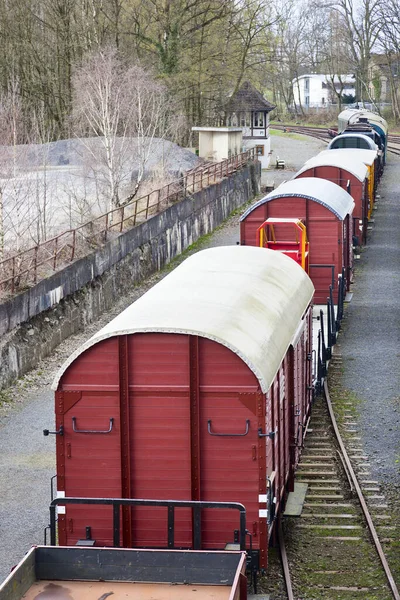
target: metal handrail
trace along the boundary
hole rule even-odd
[[[50,505],[50,545],[56,545],[56,509],[57,505],[111,505],[113,508],[113,547],[120,547],[120,510],[121,506],[135,507],[139,506],[154,507],[168,507],[168,548],[174,548],[174,512],[175,508],[189,508],[193,509],[193,550],[201,550],[201,511],[204,509],[233,509],[239,511],[239,536],[240,550],[246,551],[246,510],[243,504],[234,502],[191,501],[171,500],[132,499],[122,498],[81,498],[65,497],[53,499]]]
[[[75,228],[66,230],[56,236],[0,261],[0,278],[2,273],[10,270],[11,274],[0,279],[0,287],[9,285],[12,294],[20,285],[22,277],[26,276],[27,280],[24,284],[35,284],[41,279],[38,273],[38,267],[49,264],[53,272],[62,264],[68,264],[74,260],[79,242],[79,235],[85,242],[92,242],[97,238],[103,238],[103,242],[107,241],[108,232],[115,231],[120,234],[125,226],[134,227],[138,224],[138,219],[143,216],[143,221],[148,219],[150,209],[155,209],[159,214],[162,201],[167,203],[172,199],[177,200],[178,196],[192,194],[215,183],[246,164],[255,158],[254,147],[245,152],[218,163],[208,164],[202,169],[198,168],[188,172],[178,180],[151,192],[145,196],[134,199]],[[45,252],[46,256],[40,257],[40,252]],[[139,203],[144,206],[139,208]]]
[[[325,269],[330,269],[331,271],[331,281],[332,289],[335,289],[335,265],[329,264],[310,264],[309,267],[310,272],[312,268]]]

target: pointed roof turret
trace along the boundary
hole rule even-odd
[[[225,109],[229,112],[254,111],[265,111],[270,112],[276,107],[266,100],[260,92],[247,80],[234,95],[229,100]]]

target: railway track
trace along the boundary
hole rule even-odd
[[[318,139],[322,141],[328,142],[332,139],[329,135],[327,131],[323,129],[315,127],[304,127],[300,125],[274,125],[270,128],[276,129],[290,133],[291,132],[309,136]],[[388,138],[388,143],[387,150],[392,153],[396,155],[400,155],[400,134],[391,134]]]
[[[359,598],[370,600],[400,600],[400,596],[386,558],[395,560],[395,550],[400,542],[400,536],[390,514],[379,484],[371,478],[368,460],[363,451],[355,420],[355,409],[352,402],[330,401],[329,391],[326,385],[326,398],[317,398],[310,423],[301,460],[295,482],[308,483],[308,488],[301,518],[289,518],[284,520],[284,536],[288,545],[288,558],[293,581],[288,583],[288,589],[293,588],[294,593],[288,594],[288,598],[335,600]],[[341,368],[340,357],[333,357],[330,367],[333,371]],[[338,426],[332,413],[337,413]],[[341,437],[345,438],[345,448]]]
[[[388,151],[396,155],[400,155],[400,142],[397,144],[396,145],[390,142],[389,141],[387,148]]]
[[[326,129],[314,127],[307,127],[299,125],[272,125],[271,128],[290,133],[290,132],[305,135],[324,141],[329,142],[331,138],[330,137]]]

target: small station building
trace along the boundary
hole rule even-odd
[[[249,82],[245,82],[239,90],[230,98],[225,111],[225,127],[193,127],[192,131],[199,133],[199,156],[207,160],[218,162],[229,158],[254,147],[263,170],[269,166],[271,152],[270,145],[269,122],[269,114],[275,107],[264,98]]]
[[[245,82],[237,92],[233,94],[226,107],[226,124],[231,127],[241,127],[243,131],[243,146],[244,150],[255,147],[258,158],[262,164],[262,169],[266,169],[269,165],[270,159],[270,153],[269,114],[276,106],[267,101],[259,91],[249,82]]]

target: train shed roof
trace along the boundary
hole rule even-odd
[[[354,206],[353,198],[344,190],[336,184],[328,180],[310,177],[303,177],[305,178],[293,179],[283,183],[277,188],[266,196],[254,204],[241,216],[240,220],[243,221],[252,212],[260,206],[275,199],[289,197],[296,197],[308,199],[322,205],[336,215],[337,219],[344,220],[347,214],[352,213]]]
[[[342,155],[341,153],[329,152],[321,153],[313,157],[306,162],[300,170],[296,173],[295,177],[303,173],[311,168],[322,166],[335,167],[343,169],[356,177],[360,182],[364,181],[368,174],[368,168],[359,158],[358,160],[356,154],[349,159],[349,155]]]
[[[57,389],[63,374],[74,361],[85,351],[103,340],[121,335],[150,332],[189,334],[207,338],[226,346],[241,358],[253,372],[259,381],[262,392],[267,392],[296,333],[304,313],[313,297],[314,287],[306,272],[291,259],[277,252],[255,247],[229,246],[210,249],[194,254],[75,351],[63,365],[53,381],[53,389]]]

